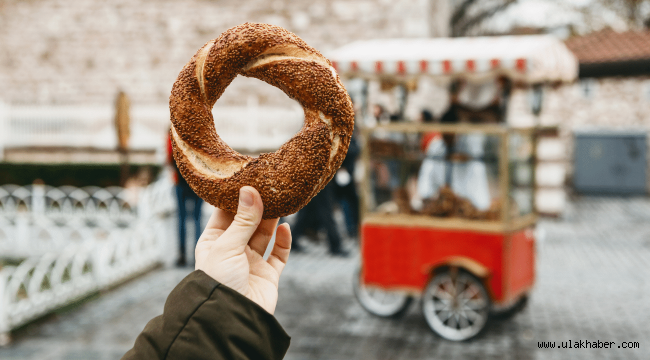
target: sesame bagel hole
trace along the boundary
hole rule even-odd
[[[216,132],[223,141],[236,151],[242,154],[256,158],[262,154],[275,152],[302,129],[304,122],[304,113],[301,105],[296,101],[290,98],[281,90],[259,79],[246,77],[239,75],[231,82],[215,105],[212,110]]]

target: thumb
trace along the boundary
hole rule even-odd
[[[242,247],[246,245],[256,230],[261,221],[263,210],[263,206],[261,197],[255,188],[249,186],[245,186],[240,189],[238,209],[233,221],[220,238],[232,241],[234,246]]]

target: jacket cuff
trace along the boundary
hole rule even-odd
[[[151,321],[137,339],[133,351],[140,347],[156,353],[156,358],[177,359],[282,359],[289,347],[290,339],[275,317],[254,302],[235,291],[213,279],[202,271],[198,270],[191,273],[176,286],[167,299],[163,315]]]

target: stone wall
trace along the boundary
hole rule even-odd
[[[561,142],[565,156],[563,160],[566,166],[567,174],[567,181],[570,185],[573,172],[574,131],[595,129],[602,130],[640,130],[648,132],[650,138],[650,76],[638,77],[614,77],[598,79],[584,79],[572,84],[554,88],[548,87],[544,89],[543,109],[538,120],[541,125],[559,125]],[[509,122],[524,125],[533,125],[536,121],[535,116],[531,113],[528,98],[528,91],[520,90],[514,92],[509,113]],[[648,156],[648,167],[650,170],[650,156]],[[650,175],[648,186],[650,190]]]
[[[13,104],[110,104],[119,89],[125,90],[135,104],[166,104],[172,85],[181,68],[202,45],[228,28],[244,22],[264,22],[283,26],[299,35],[308,43],[326,54],[332,49],[358,39],[428,36],[440,27],[432,12],[431,0],[316,0],[310,1],[288,0],[194,0],[182,1],[160,0],[78,0],[74,1],[56,0],[29,1],[3,0],[0,5],[0,100]],[[286,104],[291,102],[281,92],[254,79],[237,79],[222,98],[223,103],[244,106],[252,95],[259,104]]]
[[[548,87],[544,89],[543,109],[539,118],[540,123],[544,125],[561,125],[562,129],[568,132],[574,130],[587,127],[612,128],[650,128],[650,77],[616,77],[597,79],[584,79],[572,84],[556,88]],[[514,96],[511,111],[511,117],[519,117],[518,121],[533,124],[534,116],[530,113],[527,96],[528,92],[516,92]]]

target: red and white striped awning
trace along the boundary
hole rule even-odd
[[[558,39],[548,35],[415,39],[380,39],[354,42],[326,54],[339,74],[344,77],[379,78],[393,77],[408,78],[424,75],[439,77],[463,77],[469,80],[475,79],[479,80],[499,76],[506,76],[515,81],[529,83],[552,82],[569,82],[575,80],[578,74],[578,61],[571,51]]]

